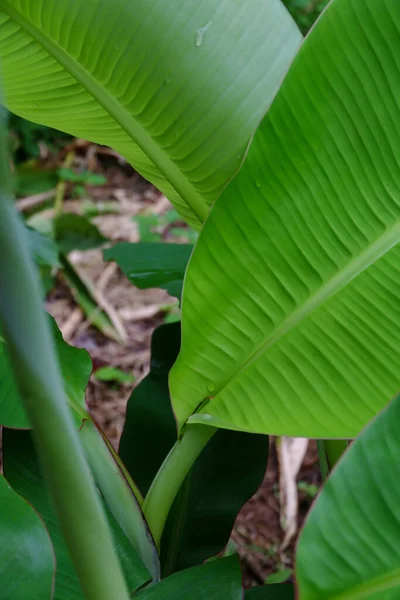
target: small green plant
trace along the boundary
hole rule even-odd
[[[13,206],[4,130],[0,155],[0,322],[0,421],[4,427],[4,478],[0,479],[1,585],[10,600],[41,598],[242,600],[243,594],[239,561],[235,555],[215,558],[227,544],[237,513],[262,481],[268,457],[268,435],[318,438],[322,477],[326,481],[306,521],[296,552],[295,586],[284,582],[290,574],[282,570],[265,585],[245,592],[245,600],[293,599],[295,590],[300,600],[394,599],[400,594],[399,463],[400,259],[400,107],[400,3],[396,0],[333,0],[305,41],[280,0],[155,2],[150,11],[148,1],[0,0],[0,51],[8,106],[17,113],[99,143],[112,145],[169,198],[182,219],[200,232],[195,245],[160,243],[160,238],[105,249],[105,259],[115,261],[138,287],[159,286],[181,300],[182,320],[159,327],[153,335],[150,373],[131,393],[118,454],[94,422],[83,399],[92,364],[86,352],[68,346],[41,309],[41,294],[26,231]],[[66,254],[72,245],[87,248],[96,232],[59,214],[57,242]],[[36,259],[54,260],[49,246]],[[146,222],[147,236],[158,233]],[[26,47],[34,51],[34,70]]]

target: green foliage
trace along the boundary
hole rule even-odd
[[[327,5],[330,0],[283,0],[283,2],[293,17],[302,32],[306,34]]]
[[[398,504],[400,496],[400,397],[397,397],[375,420],[370,423],[348,450],[325,485],[308,518],[298,545],[296,574],[301,598],[305,600],[346,599],[360,598],[393,600],[399,596],[400,588],[399,566],[400,562],[400,525],[398,517]]]
[[[300,600],[393,599],[399,595],[399,399],[375,417],[400,388],[399,168],[400,6],[397,0],[334,0],[300,47],[300,32],[279,0],[156,1],[150,11],[146,0],[98,0],[91,2],[64,0],[0,0],[0,56],[4,70],[7,103],[18,113],[117,149],[173,202],[175,208],[160,217],[143,213],[136,217],[141,244],[121,244],[105,251],[106,260],[115,260],[138,288],[161,287],[182,300],[182,322],[162,326],[153,334],[150,372],[131,394],[118,455],[98,430],[85,407],[84,392],[91,370],[89,356],[66,345],[56,331],[49,335],[29,254],[47,271],[59,267],[89,319],[118,340],[124,337],[97,304],[95,294],[67,259],[67,252],[102,246],[105,239],[87,217],[93,206],[82,216],[60,214],[66,183],[80,196],[89,185],[105,183],[102,176],[72,170],[66,161],[57,174],[56,214],[48,239],[21,226],[11,206],[5,149],[0,147],[0,317],[5,339],[0,341],[0,422],[10,427],[34,427],[35,449],[27,431],[4,432],[4,471],[19,497],[1,480],[0,528],[12,547],[12,570],[3,569],[11,593],[26,597],[27,582],[48,587],[55,566],[48,559],[49,538],[25,497],[45,520],[57,558],[56,598],[126,599],[131,591],[139,599],[239,600],[243,597],[239,565],[230,544],[223,559],[214,557],[228,541],[236,514],[262,480],[269,449],[266,434],[328,438],[319,441],[322,477],[328,477],[307,520],[298,547],[296,578]],[[245,592],[244,599],[293,600],[295,587],[285,583],[293,572],[283,567],[261,587]],[[55,172],[35,174],[36,163],[18,165],[15,179],[19,190],[52,188]],[[303,32],[307,31],[327,2],[288,0],[287,5]],[[32,560],[24,560],[27,539],[44,552],[42,583]],[[107,367],[94,374],[103,381],[133,382],[126,373]],[[302,481],[297,487],[312,497],[318,488]],[[347,450],[347,441],[372,422]],[[53,512],[46,485],[50,486],[57,511]],[[246,146],[260,121],[243,163]],[[182,220],[201,231],[198,237]],[[19,567],[22,581],[14,582]]]
[[[132,374],[125,372],[117,368],[109,366],[105,366],[100,368],[96,370],[94,375],[96,380],[106,382],[113,382],[123,384],[131,384],[135,382],[135,378]]]
[[[182,291],[183,281],[186,268],[193,246],[189,244],[134,243],[136,244],[122,243],[103,251],[104,259],[108,261],[113,260],[118,264],[128,279],[140,289],[145,289],[156,287],[164,289],[171,295],[180,299]]]
[[[31,506],[12,489],[2,475],[0,475],[0,504],[1,508],[0,517],[0,573],[2,589],[2,595],[9,600],[31,600],[31,598],[50,598],[53,582],[53,576],[55,568],[55,562],[49,537],[43,523],[38,515]]]

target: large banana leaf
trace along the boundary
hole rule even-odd
[[[400,596],[400,525],[399,514],[400,492],[400,396],[362,432],[362,433],[345,454],[325,485],[307,520],[299,541],[297,553],[296,572],[300,600],[397,600]]]
[[[233,429],[292,436],[352,438],[381,409],[400,387],[400,103],[400,2],[396,0],[333,0],[304,43],[273,104],[253,140],[244,167],[217,202],[203,230],[188,267],[183,296],[183,348],[170,377],[172,400],[181,426],[204,400],[200,413],[190,420]]]
[[[7,105],[14,112],[27,118],[115,148],[144,176],[161,189],[190,223],[196,227],[205,219],[210,205],[239,167],[246,146],[259,121],[269,106],[282,78],[301,43],[301,35],[289,14],[279,0],[218,0],[151,0],[28,0],[0,0],[0,59],[4,77]]]

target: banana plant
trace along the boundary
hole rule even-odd
[[[4,143],[1,156],[0,251],[2,353],[0,399],[3,424],[15,428],[16,415],[32,433],[5,431],[4,474],[0,491],[6,501],[0,525],[14,549],[21,529],[10,527],[13,493],[19,498],[14,507],[26,516],[26,534],[41,549],[39,571],[32,576],[32,566],[21,551],[12,554],[20,566],[21,587],[10,588],[9,597],[13,600],[31,576],[41,597],[108,598],[202,598],[242,599],[241,572],[236,557],[210,559],[227,543],[236,512],[259,485],[267,462],[269,434],[330,439],[325,448],[336,464],[307,522],[298,547],[296,582],[299,599],[396,598],[399,576],[396,511],[399,493],[393,477],[398,463],[396,447],[398,401],[374,420],[400,388],[400,252],[400,103],[400,5],[397,0],[332,0],[305,40],[279,0],[153,2],[118,0],[0,0],[0,53],[7,106],[17,114],[115,148],[166,195],[185,219],[200,231],[196,246],[164,254],[155,280],[182,295],[182,321],[154,333],[150,374],[131,394],[119,455],[112,450],[81,403],[77,412],[64,366],[59,371],[53,338],[40,307],[40,295],[23,228],[13,212]],[[148,272],[139,252],[126,246],[108,251],[107,258],[120,262],[128,275]],[[245,598],[293,598],[293,584],[247,590]],[[357,437],[369,421],[373,421],[351,447],[342,441]],[[54,548],[58,561],[55,569],[49,549]],[[86,382],[77,383],[82,399]]]

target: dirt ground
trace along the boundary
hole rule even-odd
[[[125,337],[124,343],[119,343],[104,335],[86,320],[82,311],[77,305],[62,276],[58,276],[56,288],[49,294],[46,308],[55,318],[66,340],[75,346],[85,348],[91,355],[95,371],[102,366],[112,366],[134,376],[136,384],[147,374],[149,366],[151,336],[154,329],[165,321],[176,301],[161,290],[138,290],[130,283],[113,263],[104,263],[101,250],[74,252],[70,255],[71,262],[93,285],[103,307],[107,308]],[[273,573],[280,573],[281,579],[292,580],[293,552],[296,534],[285,550],[281,549],[284,534],[281,524],[282,509],[279,492],[279,468],[275,441],[271,440],[270,460],[263,484],[253,498],[244,506],[237,519],[227,551],[238,551],[244,568],[246,587],[262,584]],[[134,242],[140,240],[138,224],[132,219],[137,215],[150,214],[165,215],[171,208],[167,200],[113,153],[91,145],[78,148],[75,165],[79,168],[83,165],[93,171],[106,175],[108,184],[86,189],[91,202],[98,206],[111,202],[115,205],[112,214],[100,214],[93,221],[111,242],[124,241]],[[87,393],[87,402],[95,418],[116,448],[123,426],[126,403],[133,385],[113,384],[97,381],[93,375]],[[302,522],[319,484],[318,461],[315,444],[311,442],[297,478],[298,484],[298,527]],[[68,187],[65,192],[64,211],[81,212],[82,200],[70,199],[71,191]],[[170,238],[170,225],[154,229],[161,239]]]

